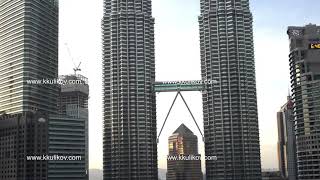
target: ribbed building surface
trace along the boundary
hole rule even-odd
[[[254,51],[252,21],[252,15],[249,8],[249,0],[201,0],[201,14],[199,18],[200,28],[201,66],[202,80],[216,80],[218,83],[207,86],[208,90],[203,93],[203,107],[204,123],[205,145],[205,152],[207,156],[215,155],[219,159],[216,161],[206,161],[206,173],[207,179],[224,180],[256,180],[261,179],[261,169],[257,106],[255,72]]]
[[[52,113],[55,113],[57,109],[57,100],[58,90],[55,85],[43,84],[28,84],[27,80],[32,80],[53,79],[58,77],[58,5],[57,0],[0,0],[0,111],[5,111],[10,114],[37,110],[41,110]]]
[[[294,115],[297,152],[298,178],[299,180],[320,179],[320,118],[320,70],[320,26],[310,24],[304,27],[288,27],[288,33],[290,41],[290,53],[289,57],[292,94],[294,105],[293,109]]]
[[[104,89],[104,156],[104,180],[137,180],[150,180],[157,179],[157,155],[156,132],[156,115],[155,94],[152,90],[152,85],[155,80],[154,34],[154,20],[151,13],[151,0],[104,0],[103,34],[103,67]]]

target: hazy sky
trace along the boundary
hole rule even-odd
[[[254,34],[259,117],[262,163],[262,168],[277,168],[277,151],[276,147],[277,139],[276,113],[285,102],[289,87],[288,46],[288,39],[286,33],[287,26],[301,26],[311,23],[320,25],[319,12],[320,1],[316,0],[251,0],[251,7],[254,17]],[[67,43],[76,65],[81,61],[82,74],[88,77],[90,87],[89,114],[90,168],[97,168],[102,169],[102,128],[103,124],[102,117],[102,80],[101,21],[103,13],[102,0],[60,0],[60,17],[59,68],[60,74],[68,74],[73,73],[73,64],[65,45]],[[199,34],[197,18],[200,12],[200,5],[199,0],[153,0],[153,16],[155,17],[156,77],[157,81],[168,80],[187,80],[200,79],[200,61]],[[178,99],[174,107],[163,132],[158,146],[159,162],[159,167],[166,168],[167,139],[180,124],[184,122],[200,138],[200,134],[181,99]],[[189,92],[183,94],[203,132],[201,92]],[[158,129],[161,127],[167,112],[175,95],[174,93],[159,93],[157,97],[157,111]],[[203,142],[199,138],[200,152],[203,152]]]

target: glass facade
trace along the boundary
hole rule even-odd
[[[183,124],[168,138],[169,149],[169,153],[167,161],[167,180],[203,180],[201,169],[201,161],[200,157],[201,157],[198,153],[198,141],[197,136],[193,134],[191,130]],[[183,157],[189,160],[178,160],[172,158],[177,158],[180,156],[185,156]],[[200,159],[196,159],[196,157],[199,158]]]
[[[48,153],[52,156],[56,155],[69,157],[70,156],[81,156],[81,160],[69,160],[71,161],[52,160],[48,161],[48,173],[47,180],[88,180],[88,160],[87,133],[87,126],[88,118],[71,116],[65,115],[52,115],[49,117],[48,130]]]
[[[57,1],[27,0],[1,0],[0,3],[0,90],[0,111],[5,111],[10,114],[15,113],[39,110],[43,110],[54,114],[57,110],[57,103],[58,89],[56,85],[42,84],[30,84],[29,80],[33,80],[54,79],[58,77],[58,5]]]

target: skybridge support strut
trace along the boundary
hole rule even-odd
[[[179,93],[181,97],[189,112],[193,119],[193,120],[197,127],[202,137],[203,143],[205,141],[204,136],[199,127],[197,122],[196,122],[195,118],[192,113],[186,101],[180,92],[177,93]]]
[[[192,112],[189,107],[186,101],[182,95],[180,91],[177,91],[177,93],[168,112],[164,122],[162,126],[157,139],[157,143],[159,143],[159,139],[163,129],[166,123],[168,118],[175,103],[178,96],[179,95],[180,95],[190,114],[200,133],[202,137],[203,142],[205,141],[204,136],[200,129],[198,124],[195,119],[194,114],[193,116]]]
[[[157,139],[157,143],[159,143],[159,138],[165,125],[168,118],[174,105],[179,94],[179,92],[177,92],[177,93],[169,110],[166,117],[164,122],[160,131]]]

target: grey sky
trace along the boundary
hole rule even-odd
[[[288,41],[286,33],[287,26],[294,25],[298,26],[313,23],[320,24],[317,13],[320,2],[316,0],[251,0],[251,8],[254,15],[254,28],[258,102],[260,130],[262,161],[262,168],[277,168],[277,154],[276,145],[277,141],[276,112],[285,101],[288,93],[289,83],[288,51]],[[90,138],[90,168],[102,168],[102,68],[101,37],[102,0],[60,0],[60,29],[59,68],[60,74],[68,74],[73,73],[73,64],[64,44],[67,43],[76,64],[82,61],[82,74],[89,78],[90,92],[89,108],[90,112]],[[156,21],[155,27],[156,53],[156,80],[181,80],[200,79],[200,56],[197,18],[199,14],[199,0],[153,0],[153,15]],[[167,138],[181,123],[185,123],[195,134],[200,135],[187,110],[179,98],[162,134],[158,148],[159,152],[159,167],[165,167],[167,151]],[[189,92],[184,95],[203,132],[201,92]],[[171,93],[159,93],[157,97],[158,130],[160,128],[175,94]],[[203,144],[199,138],[201,152],[203,152]]]

